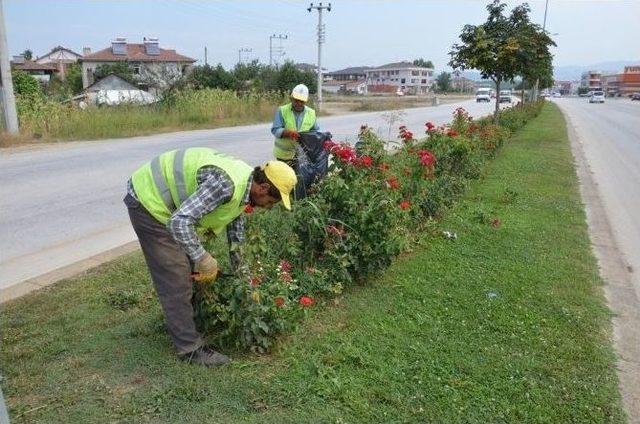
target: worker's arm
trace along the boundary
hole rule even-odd
[[[229,254],[231,266],[236,272],[244,270],[244,264],[240,250],[240,244],[244,242],[245,218],[241,213],[234,221],[227,225],[227,238],[229,245]]]
[[[285,129],[284,120],[281,113],[280,108],[278,108],[275,113],[271,131],[275,138],[282,138],[282,133],[283,133]]]
[[[218,168],[212,166],[200,169],[197,175],[199,186],[195,193],[185,200],[169,219],[167,227],[173,238],[195,264],[204,257],[206,253],[196,234],[195,227],[199,220],[219,206],[230,201],[234,191],[234,184],[228,175]]]

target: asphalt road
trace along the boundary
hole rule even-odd
[[[0,150],[0,167],[3,182],[0,186],[0,290],[136,240],[121,200],[125,192],[125,184],[130,174],[141,165],[162,152],[181,147],[208,146],[241,158],[255,166],[271,158],[272,140],[270,124],[180,132],[122,139],[60,143],[33,147]],[[390,126],[382,112],[363,113],[319,118],[320,129],[332,131],[335,140],[354,142],[361,124],[368,124],[386,139],[390,129],[392,137],[396,137],[398,125],[405,124],[417,136],[423,133],[426,120],[438,124],[449,122],[456,107],[463,106],[474,116],[490,114],[493,104],[477,104],[472,100],[459,103],[405,110],[405,114]]]
[[[589,104],[587,98],[562,98],[554,100],[568,117],[576,132],[600,196],[617,245],[623,256],[628,268],[632,271],[632,279],[637,296],[640,297],[640,221],[637,217],[640,213],[640,102],[627,99],[607,99],[604,104]]]

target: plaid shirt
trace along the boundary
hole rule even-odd
[[[200,218],[214,210],[219,206],[230,201],[235,190],[233,182],[226,172],[216,166],[205,166],[198,170],[197,177],[198,187],[195,193],[188,197],[172,215],[167,223],[167,228],[174,239],[182,248],[193,262],[199,261],[206,253],[196,233],[195,228]],[[241,259],[235,247],[244,240],[244,215],[240,214],[237,218],[227,225],[227,237],[230,248],[230,257],[232,265],[235,269],[240,265]],[[253,176],[249,176],[247,188],[242,199],[243,204],[249,204],[249,195]],[[127,183],[127,190],[130,195],[137,199],[131,179]]]

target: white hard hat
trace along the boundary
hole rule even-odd
[[[297,84],[293,89],[291,93],[291,97],[298,100],[305,102],[307,102],[309,94],[309,90],[307,86],[303,84]]]

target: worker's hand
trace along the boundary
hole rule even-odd
[[[289,138],[293,140],[298,140],[300,136],[298,132],[295,130],[289,130],[285,129],[282,134],[282,137],[285,138]]]
[[[209,253],[205,253],[201,260],[196,263],[195,266],[194,280],[198,282],[205,283],[213,283],[216,279],[219,272],[217,260],[210,255]]]

